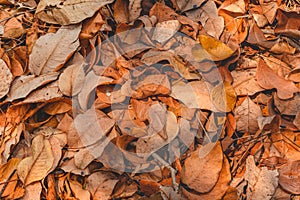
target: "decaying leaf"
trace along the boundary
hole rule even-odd
[[[161,22],[157,24],[152,37],[152,40],[158,41],[159,43],[163,44],[171,38],[179,29],[181,25],[178,20],[170,20],[162,22]]]
[[[103,6],[113,2],[113,0],[105,0],[101,1],[95,0],[84,1],[80,0],[55,1],[47,0],[43,0],[39,2],[36,12],[37,16],[42,20],[48,23],[51,23],[64,25],[75,24],[80,22],[87,18],[92,17],[97,10]]]
[[[30,93],[39,87],[57,79],[57,78],[59,74],[55,72],[53,73],[45,74],[37,77],[31,76],[33,75],[22,76],[17,79],[14,80],[11,87],[10,92],[8,93],[6,101],[14,101],[14,100],[27,97]]]
[[[236,101],[236,95],[234,90],[232,86],[229,82],[223,82],[225,83],[221,83],[214,87],[211,91],[211,96],[213,105],[215,106],[218,111],[223,112],[230,112],[234,108]]]
[[[36,75],[45,74],[51,72],[58,71],[73,53],[79,45],[78,37],[81,30],[81,25],[75,25],[73,26],[64,26],[59,29],[56,33],[49,33],[43,36],[38,39],[33,47],[32,52],[29,57],[29,68],[32,73]]]

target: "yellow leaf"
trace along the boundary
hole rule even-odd
[[[200,35],[198,39],[202,47],[201,48],[198,46],[193,47],[192,52],[192,53],[195,58],[195,60],[200,62],[201,61],[205,59],[210,59],[214,61],[220,61],[229,58],[234,52],[232,49],[225,44],[218,40],[212,37],[203,35]]]

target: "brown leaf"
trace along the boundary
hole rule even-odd
[[[58,81],[59,87],[63,94],[67,96],[74,96],[78,94],[83,86],[83,84],[85,80],[85,75],[84,70],[82,65],[78,64],[79,65],[73,64],[75,65],[68,66],[60,76]]]
[[[145,158],[149,157],[153,153],[164,146],[170,143],[177,135],[179,130],[179,126],[178,126],[176,117],[173,112],[167,111],[167,120],[165,124],[164,125],[164,130],[161,130],[165,132],[166,133],[159,134],[155,134],[151,136],[143,138],[139,138],[136,144],[136,150],[137,154],[142,156]],[[162,134],[166,136],[166,139],[161,136]]]
[[[10,91],[6,100],[7,101],[14,101],[14,100],[27,97],[30,93],[39,87],[57,79],[58,73],[48,73],[50,74],[45,74],[38,77],[35,77],[31,75],[23,76],[20,77],[14,80],[14,81],[12,84]]]
[[[105,0],[101,1],[93,0],[89,1],[75,0],[57,1],[47,0],[43,0],[39,2],[36,12],[39,19],[48,23],[58,24],[63,25],[76,24],[82,21],[87,18],[92,17],[96,11],[97,11],[102,7],[113,2],[113,0]]]
[[[285,100],[283,100],[279,98],[276,96],[274,96],[274,103],[277,108],[281,114],[286,115],[296,115],[300,108],[300,96],[298,92],[297,94],[295,94],[293,98]]]
[[[223,162],[223,154],[221,146],[219,142],[215,143],[210,143],[203,146],[199,148],[191,154],[191,156],[186,159],[183,167],[181,179],[183,183],[187,185],[189,188],[201,193],[205,193],[210,191],[216,184],[219,178],[220,174],[222,170]]]
[[[181,25],[178,20],[169,20],[161,22],[160,22],[156,24],[156,28],[155,28],[152,36],[152,40],[156,41],[162,44],[163,44],[169,40],[180,28]]]
[[[21,22],[15,17],[14,16],[13,14],[8,12],[4,10],[2,10],[0,14],[1,24],[4,28],[3,38],[4,37],[11,38],[17,38],[21,36],[22,34],[26,33],[26,31],[23,27]]]
[[[55,33],[49,33],[43,36],[38,39],[33,47],[32,52],[29,57],[29,69],[31,73],[37,75],[44,74],[55,71],[58,71],[64,64],[78,47],[79,45],[78,37],[81,30],[81,25],[74,26],[66,26],[62,27]]]
[[[208,83],[207,85],[205,81],[201,80],[202,81],[193,81],[189,83],[178,82],[178,83],[172,86],[172,92],[171,96],[176,99],[179,100],[189,108],[197,108],[209,110],[214,111],[215,109],[211,99],[210,89]]]
[[[106,200],[110,199],[110,195],[111,195],[113,190],[115,186],[118,181],[116,178],[117,178],[115,175],[109,172],[100,171],[94,173],[87,178],[87,183],[86,188],[91,192],[93,200]]]
[[[222,199],[222,198],[226,192],[229,186],[228,184],[231,180],[230,166],[228,161],[227,158],[224,158],[223,163],[222,169],[220,173],[220,175],[216,184],[213,189],[209,192],[205,194],[202,194],[196,195],[190,192],[189,192],[183,188],[182,189],[183,194],[189,198],[190,200],[194,199],[196,200],[202,198],[200,199],[211,200]]]
[[[268,66],[264,61],[260,59],[258,64],[256,76],[258,82],[260,86],[266,89],[271,89],[276,88],[277,90],[277,94],[279,98],[284,99],[292,98],[294,94],[294,93],[299,92],[299,88],[297,88],[293,82],[280,77],[271,69]]]
[[[294,12],[286,12],[280,9],[278,9],[277,16],[278,23],[275,30],[275,33],[281,34],[299,39],[300,37],[300,30],[299,32],[300,26],[300,17],[298,13]]]
[[[213,105],[215,106],[218,111],[223,112],[228,112],[232,111],[235,105],[236,101],[236,95],[234,90],[232,86],[229,82],[226,82],[222,83],[221,81],[221,83],[214,87],[211,91],[211,96]]]
[[[197,8],[201,6],[205,1],[206,0],[192,0],[188,1],[184,0],[177,0],[176,3],[179,8],[182,12]]]
[[[219,39],[224,29],[224,19],[220,16],[218,16],[218,13],[216,5],[214,1],[208,1],[203,4],[202,4],[200,8],[186,12],[186,15],[190,18],[195,21],[200,21],[204,29],[207,33],[209,35],[217,39]]]
[[[261,87],[260,86],[255,78],[256,72],[258,70],[254,69],[247,69],[249,70],[237,71],[235,70],[231,72],[234,80],[233,85],[232,85],[236,92],[238,96],[243,95],[254,95],[254,94],[263,90],[265,90]]]
[[[237,106],[234,111],[234,113],[236,120],[237,131],[245,132],[249,132],[251,134],[255,134],[258,129],[259,129],[257,119],[258,117],[262,116],[262,113],[260,107],[256,104],[248,97],[247,97],[240,106]]]
[[[0,99],[6,95],[9,91],[10,86],[13,80],[13,78],[12,74],[10,70],[7,66],[5,62],[1,59],[0,60],[0,80],[1,78],[0,87]]]
[[[276,170],[269,170],[265,167],[259,168],[255,165],[254,157],[253,156],[249,156],[246,161],[246,170],[244,176],[245,180],[248,182],[247,193],[247,198],[251,199],[264,200],[271,199],[273,194],[275,193],[275,190],[278,185],[278,171]]]
[[[42,186],[40,182],[35,182],[35,183],[28,185],[25,189],[25,197],[24,195],[23,200],[40,200],[41,198]]]
[[[94,37],[96,33],[100,30],[102,26],[105,22],[102,17],[100,13],[98,11],[96,14],[85,23],[83,25],[82,30],[80,34],[80,39],[90,39]]]
[[[29,157],[24,158],[19,164],[17,168],[17,171],[20,178],[22,182],[26,185],[28,185],[36,181],[43,180],[41,179],[45,178],[50,171],[53,165],[54,159],[54,157],[49,140],[44,137],[46,136],[41,135],[37,135],[32,141],[32,147],[33,155]]]

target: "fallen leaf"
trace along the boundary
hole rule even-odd
[[[22,182],[26,185],[28,185],[36,181],[43,180],[41,179],[45,178],[50,171],[52,167],[54,159],[54,157],[49,140],[44,137],[46,136],[41,135],[37,135],[32,141],[32,149],[33,155],[29,157],[27,157],[20,161],[19,166],[18,164],[17,171],[18,175]]]
[[[155,152],[164,146],[170,143],[177,135],[179,130],[179,126],[178,126],[176,117],[173,112],[167,111],[167,120],[165,124],[164,125],[164,129],[165,133],[163,134],[155,134],[148,137],[139,138],[137,141],[136,146],[136,151],[138,155],[143,157],[146,158],[150,156],[151,156],[151,154]],[[161,135],[165,135],[166,137],[167,138],[163,138]]]
[[[47,0],[43,0],[39,2],[36,10],[36,14],[39,19],[48,23],[58,24],[63,25],[76,24],[82,21],[87,18],[92,17],[96,11],[98,11],[102,7],[113,2],[113,0],[105,0],[101,1],[95,0],[86,1],[78,0],[68,0],[64,1],[56,0],[58,1]]]
[[[81,25],[67,26],[62,27],[55,33],[49,33],[39,38],[34,45],[31,53],[29,57],[29,69],[31,73],[36,75],[45,74],[50,73],[48,72],[58,71],[69,58],[78,47],[79,45],[78,37],[81,30]]]
[[[25,196],[21,199],[26,200],[40,200],[41,196],[40,198],[42,190],[42,186],[40,182],[35,182],[35,183],[28,185],[25,189]]]
[[[226,192],[229,186],[228,184],[231,180],[230,166],[228,161],[227,158],[224,158],[223,160],[223,164],[222,169],[220,173],[220,175],[216,184],[211,191],[205,194],[197,194],[197,195],[190,192],[189,192],[183,188],[182,189],[183,194],[191,200],[194,199],[196,200],[202,198],[200,199],[211,200],[222,199],[222,198]]]
[[[250,199],[264,200],[271,199],[273,194],[275,193],[275,189],[277,188],[278,184],[278,176],[279,174],[277,170],[269,170],[265,167],[259,168],[255,165],[254,157],[253,156],[249,156],[246,161],[246,170],[244,176],[244,177],[248,184],[247,191],[247,198]]]
[[[259,130],[257,118],[263,115],[259,106],[260,105],[255,104],[248,96],[242,103],[242,104],[236,107],[234,111],[234,113],[236,120],[236,130],[239,131],[246,133],[244,132],[249,132],[250,134],[254,134]]]
[[[215,111],[215,109],[211,99],[211,92],[210,94],[211,89],[207,83],[205,81],[201,80],[202,81],[193,81],[189,83],[179,82],[172,86],[172,92],[170,96],[182,102],[186,107],[191,108],[197,108]]]
[[[228,112],[232,111],[234,107],[236,102],[236,98],[237,98],[234,90],[232,86],[229,82],[226,82],[222,83],[221,81],[221,83],[214,87],[211,91],[211,96],[213,105],[215,106],[218,111],[223,112]]]
[[[14,101],[14,100],[27,97],[30,93],[39,87],[57,79],[58,75],[59,74],[55,72],[53,73],[45,74],[38,77],[33,77],[35,76],[29,75],[25,76],[25,75],[18,78],[13,81],[10,91],[7,96],[6,102],[7,101]]]
[[[205,193],[210,191],[216,184],[219,178],[220,174],[222,170],[223,162],[223,154],[221,146],[219,142],[215,143],[210,143],[197,149],[196,151],[192,152],[190,157],[185,160],[184,165],[182,171],[181,181],[189,187],[189,188],[201,193]]]
[[[296,12],[287,12],[280,9],[278,9],[277,16],[278,23],[275,29],[275,33],[284,35],[292,37],[298,39],[300,38],[300,33],[299,28],[300,28],[299,24],[300,20],[299,14]]]
[[[10,86],[13,80],[13,78],[12,74],[10,70],[7,66],[5,62],[1,59],[0,60],[0,77],[1,81],[0,86],[0,99],[4,97],[9,91]]]
[[[278,97],[282,99],[288,99],[293,97],[294,93],[299,92],[299,88],[297,88],[293,82],[280,77],[271,69],[268,66],[264,61],[260,59],[258,64],[256,76],[259,85],[264,88],[267,89],[271,89],[276,88]]]
[[[177,0],[176,3],[179,8],[182,12],[197,8],[201,6],[204,2],[207,2],[204,0],[192,0],[188,1],[184,0]]]
[[[233,77],[233,85],[232,85],[235,90],[235,91],[238,96],[243,95],[253,95],[258,92],[260,92],[264,90],[258,83],[255,76],[256,76],[256,69],[248,69],[246,70],[240,71],[236,71],[236,70],[232,72],[231,73]]]
[[[283,100],[279,98],[276,96],[274,96],[274,103],[277,108],[281,114],[288,115],[296,115],[297,113],[300,109],[300,97],[299,93],[296,93],[293,98],[285,100]]]
[[[178,20],[167,20],[169,21],[165,21],[158,23],[157,23],[152,36],[152,40],[154,40],[162,44],[163,44],[169,40],[173,35],[177,33],[177,32],[180,28],[181,25]]]
[[[192,10],[186,12],[187,17],[188,17],[195,21],[200,21],[204,29],[207,33],[209,35],[217,39],[219,39],[224,29],[224,18],[218,15],[218,11],[216,5],[214,1],[206,1],[206,2],[202,4],[200,8]]]
[[[116,176],[112,173],[103,171],[99,171],[94,173],[87,178],[86,188],[90,191],[93,199],[96,200],[109,200],[114,188],[118,181]]]
[[[83,84],[85,80],[85,75],[84,70],[82,65],[75,65],[68,66],[60,76],[58,81],[59,87],[63,94],[67,96],[74,96],[78,94],[83,86]]]
[[[218,61],[226,59],[230,57],[234,52],[234,51],[225,44],[218,40],[209,36],[201,35],[199,37],[199,41],[201,45],[206,52],[202,52],[204,51],[200,49],[193,49],[193,54],[195,58],[195,59],[200,61],[203,60],[203,57],[206,58],[212,57],[210,58],[214,61]],[[205,53],[209,55],[210,56],[205,56]]]

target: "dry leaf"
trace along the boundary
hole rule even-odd
[[[201,193],[205,193],[210,191],[216,184],[219,178],[220,174],[222,170],[223,162],[223,154],[221,146],[219,142],[215,143],[210,143],[197,149],[196,151],[192,152],[191,156],[186,159],[183,168],[181,179],[181,181],[189,187],[189,188]]]
[[[93,199],[96,200],[109,200],[112,192],[114,188],[118,181],[116,176],[112,173],[108,172],[100,171],[94,173],[87,178],[86,188],[90,191]]]
[[[279,76],[271,69],[268,66],[264,61],[260,59],[258,65],[256,76],[258,82],[260,86],[266,89],[271,89],[276,88],[278,97],[282,99],[288,99],[293,97],[294,93],[299,92],[299,88],[297,88],[293,82],[285,79]]]
[[[211,100],[211,97],[209,85],[204,81],[202,80],[200,81],[193,81],[189,83],[179,82],[172,86],[172,92],[171,96],[176,99],[182,102],[186,107],[191,108],[197,108],[209,110],[214,111],[215,109]]]
[[[197,8],[201,6],[204,2],[207,2],[204,0],[188,0],[190,1],[182,0],[177,0],[176,3],[179,8],[182,12]]]
[[[283,100],[279,98],[276,96],[274,96],[274,103],[277,108],[281,114],[288,115],[296,115],[297,113],[300,109],[300,94],[298,93],[296,93],[293,98],[285,100]]]
[[[44,74],[55,71],[58,71],[64,64],[78,47],[79,45],[78,37],[81,30],[81,25],[72,26],[64,26],[59,29],[56,33],[49,33],[39,38],[36,42],[29,57],[29,69],[31,73],[37,75]]]
[[[58,81],[60,90],[61,90],[64,95],[69,96],[74,96],[78,94],[83,86],[85,79],[85,75],[84,70],[82,65],[78,65],[74,64],[75,65],[68,66],[60,76]]]
[[[237,106],[234,111],[234,113],[236,120],[236,126],[237,131],[245,132],[249,132],[251,134],[255,134],[258,129],[259,129],[257,119],[258,117],[262,116],[262,112],[259,106],[252,101],[249,97],[247,97],[240,106]]]
[[[64,25],[75,24],[80,22],[87,18],[92,17],[96,11],[98,11],[101,7],[113,2],[113,0],[100,0],[102,1],[94,0],[85,1],[79,0],[70,0],[62,1],[58,0],[54,1],[50,0],[43,0],[39,2],[36,12],[36,14],[40,20],[50,23]]]
[[[181,25],[178,20],[167,20],[169,21],[164,21],[156,24],[156,28],[155,28],[152,36],[152,40],[156,41],[162,44],[163,44],[169,40],[180,28]]]
[[[30,93],[39,87],[57,79],[58,73],[48,73],[50,74],[45,74],[38,77],[35,77],[31,75],[23,76],[20,77],[14,80],[11,87],[10,92],[8,93],[6,101],[14,101],[14,100],[27,97]]]
[[[9,91],[10,86],[13,80],[13,78],[12,74],[10,70],[7,66],[5,62],[1,59],[0,60],[0,77],[1,81],[0,86],[0,99],[4,97]]]
[[[183,188],[182,189],[183,194],[188,197],[189,200],[195,199],[194,200],[200,199],[211,200],[223,199],[222,198],[226,192],[229,186],[228,184],[231,180],[230,166],[228,161],[227,158],[224,158],[223,160],[223,164],[221,172],[217,182],[213,189],[209,192],[205,194],[201,194],[197,195],[190,192],[189,192]]]
[[[17,171],[20,178],[22,182],[26,185],[28,185],[36,181],[43,180],[41,179],[45,178],[50,171],[52,167],[54,160],[54,156],[51,147],[51,145],[48,139],[46,139],[44,135],[37,135],[32,141],[32,146],[31,146],[33,154],[32,156],[24,158],[19,164],[17,168]]]
[[[275,192],[275,190],[278,185],[278,174],[277,170],[269,170],[265,167],[259,168],[255,165],[254,157],[253,156],[249,156],[246,161],[246,170],[244,176],[244,177],[248,184],[247,191],[247,199],[260,200],[267,200],[272,198],[272,196]]]
[[[41,198],[42,186],[40,182],[35,182],[35,183],[28,185],[25,189],[25,196],[21,199],[24,200],[40,200]]]
[[[200,8],[186,12],[186,15],[190,18],[195,21],[200,21],[204,29],[207,33],[209,35],[217,39],[219,39],[224,29],[224,19],[220,16],[218,16],[218,13],[216,5],[214,1],[206,1],[206,2],[202,4]]]
[[[261,87],[260,86],[255,78],[256,72],[258,70],[254,69],[247,69],[249,70],[238,71],[234,70],[236,71],[231,72],[234,81],[232,86],[235,90],[235,91],[238,96],[243,95],[253,95],[258,92],[265,90]]]
[[[236,95],[234,90],[232,86],[229,82],[226,82],[222,83],[221,81],[221,83],[214,87],[211,91],[211,96],[213,105],[215,106],[218,111],[223,112],[228,112],[232,111],[235,105],[236,101]]]
[[[167,120],[162,131],[166,132],[163,134],[155,134],[148,137],[140,138],[137,141],[136,146],[136,150],[137,154],[144,157],[145,158],[149,157],[153,153],[171,142],[177,135],[179,130],[179,126],[178,126],[176,117],[173,112],[167,111]],[[160,135],[164,135],[167,137],[165,138],[164,138]]]
[[[210,59],[210,58],[214,61],[218,61],[226,59],[230,57],[234,52],[232,49],[225,44],[218,40],[209,36],[201,35],[199,37],[199,41],[202,47],[202,48],[195,46],[192,51],[193,55],[194,56],[196,61],[201,61],[205,59]]]

